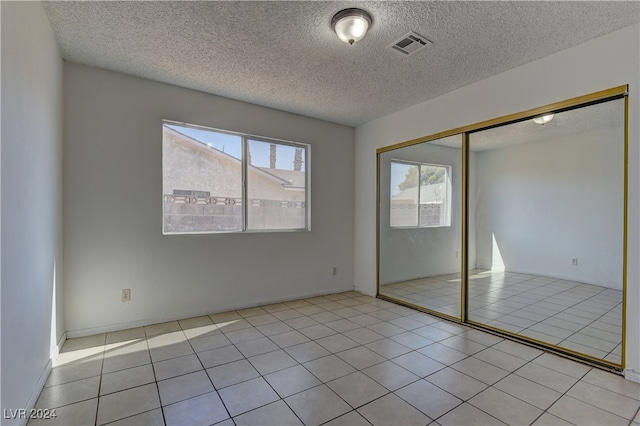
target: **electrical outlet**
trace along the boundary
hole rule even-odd
[[[129,289],[122,289],[121,294],[121,302],[130,302],[131,300],[131,290]]]
[[[572,266],[577,266],[578,264],[578,258],[572,258]]]
[[[332,275],[335,275],[333,276],[337,275],[337,267],[333,267],[332,270]]]

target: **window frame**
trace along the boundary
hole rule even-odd
[[[310,144],[262,136],[246,133],[166,119],[162,119],[162,125],[178,126],[240,137],[241,141],[241,171],[242,229],[238,230],[205,231],[187,232],[166,232],[165,227],[165,219],[164,208],[162,214],[162,235],[196,235],[219,234],[277,233],[304,232],[311,232],[311,148]],[[247,156],[248,146],[250,140],[259,142],[270,143],[298,148],[302,148],[304,153],[303,159],[305,178],[305,215],[305,226],[300,228],[263,229],[248,228],[248,173],[249,165]],[[164,142],[162,148],[162,177],[164,180]],[[162,183],[162,192],[164,198],[164,183]]]
[[[398,164],[414,166],[418,166],[417,215],[417,225],[399,226],[392,225],[392,215],[391,211],[392,207],[391,182],[389,186],[389,229],[425,229],[444,228],[451,227],[452,197],[452,184],[451,179],[453,166],[444,164],[427,163],[400,159],[392,158],[389,162],[389,173],[391,178],[391,169],[393,164]],[[445,169],[446,196],[445,197],[445,224],[426,226],[421,226],[421,213],[420,209],[421,193],[421,184],[420,182],[422,166],[429,167],[436,167]]]

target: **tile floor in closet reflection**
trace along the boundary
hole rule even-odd
[[[497,271],[472,270],[470,274],[469,295],[469,319],[495,327],[619,364],[621,360],[622,312],[622,291],[594,285],[540,276]],[[440,312],[459,317],[460,283],[459,275],[453,274],[409,281],[382,286],[381,293]]]
[[[640,385],[609,373],[423,313],[354,292],[348,292],[216,314],[128,330],[67,340],[35,407],[55,409],[58,417],[49,421],[31,420],[30,425],[56,424],[65,425],[305,425],[483,425],[562,424],[639,425]]]

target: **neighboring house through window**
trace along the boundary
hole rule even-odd
[[[400,160],[392,160],[390,166],[391,170],[390,201],[390,227],[395,228],[415,228],[440,227],[451,226],[451,184],[450,180],[451,166],[417,163]]]
[[[309,145],[269,139],[185,124],[165,121],[163,127],[163,230],[165,234],[290,230],[309,230],[308,204],[309,194],[308,164]]]

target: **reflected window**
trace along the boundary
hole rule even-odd
[[[398,160],[392,160],[390,164],[391,169],[390,192],[390,224],[391,228],[432,227],[443,227],[451,225],[451,166],[445,165],[414,163]]]

